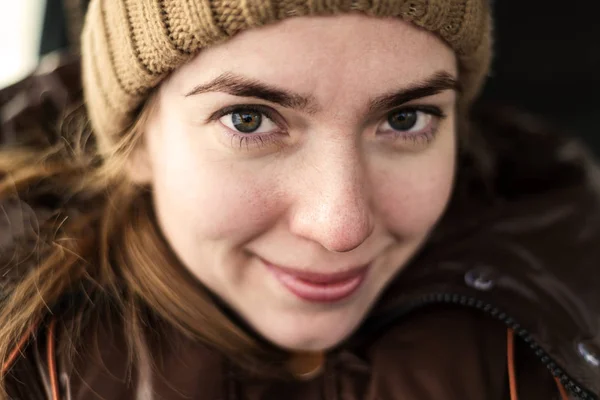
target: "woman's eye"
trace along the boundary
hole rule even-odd
[[[395,111],[389,114],[386,121],[381,128],[382,131],[388,131],[390,130],[400,132],[420,132],[427,128],[431,123],[435,116],[430,113],[422,111],[410,109],[401,110]]]
[[[241,109],[229,113],[223,116],[219,119],[222,124],[235,131],[245,134],[267,133],[277,129],[277,125],[267,116],[261,112],[248,109]]]

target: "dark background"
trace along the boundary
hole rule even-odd
[[[579,135],[600,155],[600,129],[597,121],[600,114],[600,19],[593,10],[596,6],[594,1],[586,0],[559,1],[555,0],[495,0],[494,4],[496,44],[492,75],[479,102],[514,106],[525,111],[542,116],[561,129]],[[82,10],[86,8],[87,0],[47,0],[47,8],[40,51],[42,55],[57,49],[67,47],[69,42],[69,33],[66,28],[65,3],[78,5]]]
[[[580,135],[600,154],[600,126],[597,121],[600,114],[600,21],[594,11],[597,6],[595,1],[574,0],[568,1],[544,0],[496,0],[494,9],[496,22],[495,60],[491,77],[485,89],[482,100],[514,105],[532,113],[539,114],[563,128]]]

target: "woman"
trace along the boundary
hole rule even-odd
[[[12,241],[5,258],[0,337],[5,395],[15,399],[454,399],[595,399],[600,393],[596,275],[599,203],[592,181],[591,168],[573,143],[535,130],[525,132],[508,123],[490,128],[485,119],[468,124],[468,109],[487,72],[490,55],[489,8],[483,0],[290,2],[172,0],[162,2],[97,0],[90,3],[82,43],[84,93],[89,120],[79,135],[65,135],[57,146],[42,153],[13,147],[2,158],[4,210]]]

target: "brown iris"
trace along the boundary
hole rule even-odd
[[[418,116],[417,111],[411,110],[401,110],[403,111],[392,112],[388,117],[388,122],[394,130],[403,131],[407,131],[411,129],[416,125]]]
[[[261,125],[262,121],[262,117],[261,113],[248,110],[241,111],[235,112],[231,114],[233,126],[239,131],[243,133],[251,133],[257,130]]]

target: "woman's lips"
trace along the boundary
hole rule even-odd
[[[304,300],[315,302],[335,302],[340,301],[350,296],[357,291],[366,277],[369,267],[368,265],[350,270],[336,273],[328,274],[309,272],[282,267],[263,261],[270,272],[272,272],[279,282],[291,292],[298,297]]]

